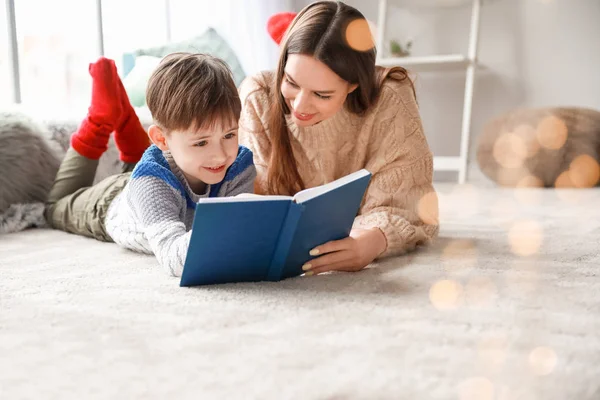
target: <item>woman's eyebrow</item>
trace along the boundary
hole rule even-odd
[[[321,94],[330,94],[335,93],[335,90],[313,90],[313,92]],[[284,72],[284,73],[289,80],[293,83],[296,84],[295,80],[293,78],[288,72]]]
[[[289,80],[294,83],[295,83],[295,81],[291,75],[287,72],[284,71],[284,73],[288,79]]]

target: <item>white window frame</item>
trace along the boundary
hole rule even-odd
[[[14,103],[21,104],[20,70],[18,44],[17,35],[17,26],[15,12],[15,0],[5,0],[8,36],[10,79],[12,90],[12,98]],[[96,0],[97,39],[97,49],[99,57],[104,55],[104,36],[103,27],[102,4],[102,0]],[[171,39],[171,33],[170,0],[164,0],[165,6],[166,30],[166,37],[168,43]]]

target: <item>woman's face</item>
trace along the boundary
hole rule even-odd
[[[300,127],[314,125],[335,115],[342,107],[348,94],[356,89],[358,85],[349,83],[341,78],[323,63],[308,55],[290,54],[288,57],[281,86],[281,92],[290,110],[294,122]]]

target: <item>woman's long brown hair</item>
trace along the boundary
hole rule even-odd
[[[344,105],[348,111],[359,115],[364,113],[377,101],[383,82],[387,79],[401,81],[409,78],[406,70],[400,67],[388,68],[375,67],[376,53],[375,46],[366,51],[359,51],[352,48],[346,40],[346,30],[351,22],[360,19],[365,20],[364,16],[356,9],[338,1],[320,1],[308,5],[297,15],[288,28],[281,43],[281,52],[275,77],[265,84],[272,102],[267,128],[269,132],[272,146],[267,178],[267,190],[269,194],[283,194],[292,195],[306,187],[298,171],[291,144],[285,117],[290,111],[281,93],[281,86],[284,75],[284,70],[289,54],[299,54],[312,56],[326,65],[340,77],[351,84],[358,84],[358,88],[348,95]]]

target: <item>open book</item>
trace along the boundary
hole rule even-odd
[[[180,286],[190,286],[222,283],[269,280],[275,281],[303,274],[302,266],[312,258],[309,253],[313,248],[329,241],[343,239],[349,235],[371,177],[371,173],[364,169],[325,185],[301,191],[294,196],[271,196],[227,197],[202,199],[197,203],[189,248],[180,282]]]

